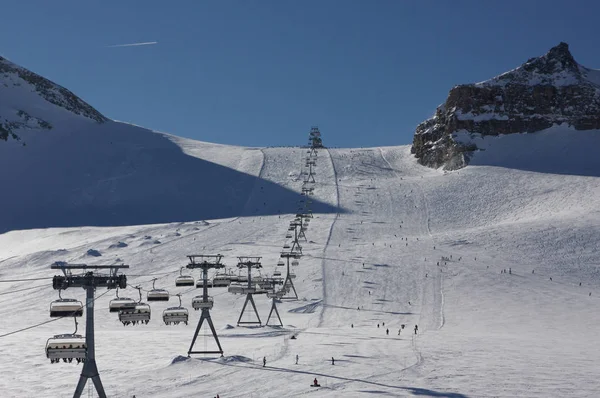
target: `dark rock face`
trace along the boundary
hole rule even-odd
[[[578,130],[600,129],[600,72],[590,70],[576,63],[569,51],[567,43],[561,43],[542,57],[530,59],[520,67],[487,81],[481,83],[455,86],[450,92],[446,102],[437,108],[435,115],[417,126],[411,150],[421,164],[435,168],[443,167],[449,170],[460,168],[468,164],[469,157],[477,148],[474,144],[456,139],[456,132],[476,133],[483,135],[493,135],[532,132],[543,130],[555,124],[566,124]]]

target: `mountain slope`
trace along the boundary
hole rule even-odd
[[[50,130],[56,122],[77,115],[101,124],[109,120],[67,89],[45,78],[15,64],[0,56],[0,139],[6,140],[10,137],[19,140],[18,130],[31,129],[36,130],[43,129]]]
[[[263,158],[262,150],[204,143],[180,138],[108,119],[67,90],[4,59],[0,59],[0,139],[0,176],[0,186],[4,188],[0,200],[0,232],[19,229],[52,227],[133,225],[234,217],[245,215],[289,213],[295,211],[294,203],[298,193],[260,178]],[[331,205],[316,203],[316,210],[325,212],[336,211]],[[253,190],[260,190],[262,198],[259,202],[248,201]],[[283,198],[282,202],[274,202],[271,197]]]
[[[292,268],[300,300],[277,303],[284,327],[235,327],[246,297],[227,293],[223,287],[209,290],[215,302],[211,315],[226,355],[185,357],[200,314],[191,309],[191,300],[200,290],[174,287],[174,279],[191,253],[222,253],[224,263],[236,273],[237,256],[262,255],[262,276],[284,269],[276,266],[292,214],[257,216],[203,222],[100,228],[66,228],[14,231],[0,235],[0,280],[18,280],[0,283],[0,317],[9,320],[0,324],[0,335],[48,320],[48,304],[59,297],[49,280],[27,281],[54,275],[48,266],[55,261],[94,264],[124,262],[130,266],[127,283],[149,290],[155,277],[157,286],[182,295],[183,305],[190,309],[190,325],[165,326],[161,312],[179,301],[153,302],[150,324],[124,327],[106,307],[116,292],[98,289],[96,304],[96,359],[108,396],[181,397],[199,396],[244,397],[351,397],[374,396],[472,398],[503,397],[596,397],[600,392],[597,381],[600,347],[597,342],[600,271],[597,263],[600,217],[594,198],[600,194],[600,177],[542,173],[499,167],[469,166],[457,172],[445,173],[418,165],[407,147],[320,150],[318,154],[315,199],[347,209],[343,214],[316,214],[309,226],[300,265]],[[4,397],[71,396],[82,368],[74,363],[51,364],[44,354],[45,341],[54,334],[73,332],[73,320],[64,319],[0,338],[4,355],[0,388]],[[294,179],[305,151],[298,148],[265,148],[261,178],[298,192],[302,181]],[[254,298],[263,324],[270,311],[271,301],[262,294]],[[213,349],[214,343],[203,329],[195,346]],[[68,288],[62,297],[85,298],[82,289]],[[261,190],[256,188],[248,201],[261,204]],[[130,287],[118,295],[136,297],[138,292]],[[86,255],[91,248],[100,251],[101,258]],[[308,387],[316,376],[322,388]],[[276,203],[285,198],[270,197]]]

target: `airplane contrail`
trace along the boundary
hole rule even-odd
[[[119,47],[124,47],[139,46],[154,45],[159,43],[157,41],[153,41],[151,42],[141,42],[137,43],[119,44],[106,46],[110,48]]]

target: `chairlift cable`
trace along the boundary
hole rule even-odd
[[[0,282],[24,282],[28,281],[45,280],[53,279],[53,277],[41,277],[39,278],[28,278],[20,279],[4,280],[0,280]]]
[[[41,288],[45,288],[50,287],[49,285],[45,284],[44,285],[40,285],[21,289],[13,290],[1,293],[0,292],[0,296],[16,293],[20,292],[25,291]]]
[[[17,330],[0,335],[0,338],[6,337],[11,335],[31,329],[59,320],[64,318],[67,317],[71,318],[73,316],[69,315],[64,315],[66,316],[63,316],[48,320],[38,324],[27,327]],[[106,294],[111,290],[107,289],[106,292],[103,293],[96,297],[95,297],[93,301],[95,301]]]

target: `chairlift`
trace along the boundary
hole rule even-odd
[[[214,304],[214,300],[211,296],[207,297],[207,301],[204,301],[203,296],[199,295],[201,296],[195,296],[192,300],[192,306],[194,310],[205,309],[203,308],[212,309]]]
[[[292,266],[297,266],[299,265],[299,261],[297,260],[292,260],[291,263]]]
[[[275,271],[274,271],[273,275],[274,277],[278,277],[281,276],[281,271],[277,270]]]
[[[70,363],[75,359],[77,363],[85,362],[87,354],[87,347],[84,336],[77,334],[77,321],[74,317],[75,325],[75,332],[71,334],[66,334],[56,335],[48,339],[45,348],[47,358],[49,358],[52,363],[57,363],[61,361]]]
[[[194,286],[194,278],[190,275],[183,275],[182,271],[183,271],[184,267],[181,267],[180,271],[180,275],[175,279],[175,286],[178,287],[190,286]]]
[[[238,284],[239,283],[233,284],[234,283],[230,284],[228,288],[228,292],[234,294],[239,294],[243,293],[244,285]]]
[[[291,239],[293,237],[291,233],[286,233],[285,238],[287,239]]]
[[[228,287],[228,291],[229,293],[238,294],[253,294],[258,290],[254,287],[248,287],[247,285],[241,284],[232,284]]]
[[[81,317],[83,314],[83,306],[82,302],[75,299],[62,298],[61,294],[61,290],[59,290],[59,299],[51,302],[50,307],[50,317],[56,318],[57,317],[67,317],[71,316],[76,317]]]
[[[288,274],[290,279],[294,279],[296,278],[296,274],[291,272]]]
[[[203,288],[204,284],[204,280],[202,279],[198,279],[196,282],[196,288]],[[212,280],[208,279],[207,279],[206,283],[208,288],[212,288],[213,286],[213,284]]]
[[[285,264],[283,260],[279,260],[277,263],[277,266],[284,266]]]
[[[212,282],[212,287],[226,287],[230,285],[231,281],[231,277],[230,275],[222,274],[217,274],[213,277]]]
[[[289,249],[291,246],[287,243],[286,242],[283,246],[284,249]]]
[[[144,324],[148,324],[151,318],[151,309],[149,305],[145,303],[141,302],[141,289],[139,286],[135,288],[138,289],[140,299],[134,307],[123,308],[119,310],[119,319],[123,324],[124,326],[131,325]]]
[[[158,278],[154,278],[153,281],[153,285],[152,290],[150,290],[147,294],[147,300],[150,301],[169,301],[169,294],[167,290],[161,289],[156,289],[155,287],[155,283],[157,279]]]
[[[180,294],[175,295],[179,298],[179,306],[175,307],[169,307],[163,311],[163,320],[166,325],[172,325],[170,324],[178,325],[181,321],[186,325],[188,324],[188,320],[189,316],[188,310],[186,308],[182,307],[181,296]]]
[[[238,275],[238,282],[241,283],[247,283],[248,281],[248,275],[246,274],[242,274]]]
[[[112,312],[117,312],[121,310],[121,309],[130,308],[134,308],[136,304],[136,301],[130,298],[126,297],[119,297],[118,292],[118,287],[116,290],[116,298],[112,299],[109,303],[109,311]]]

